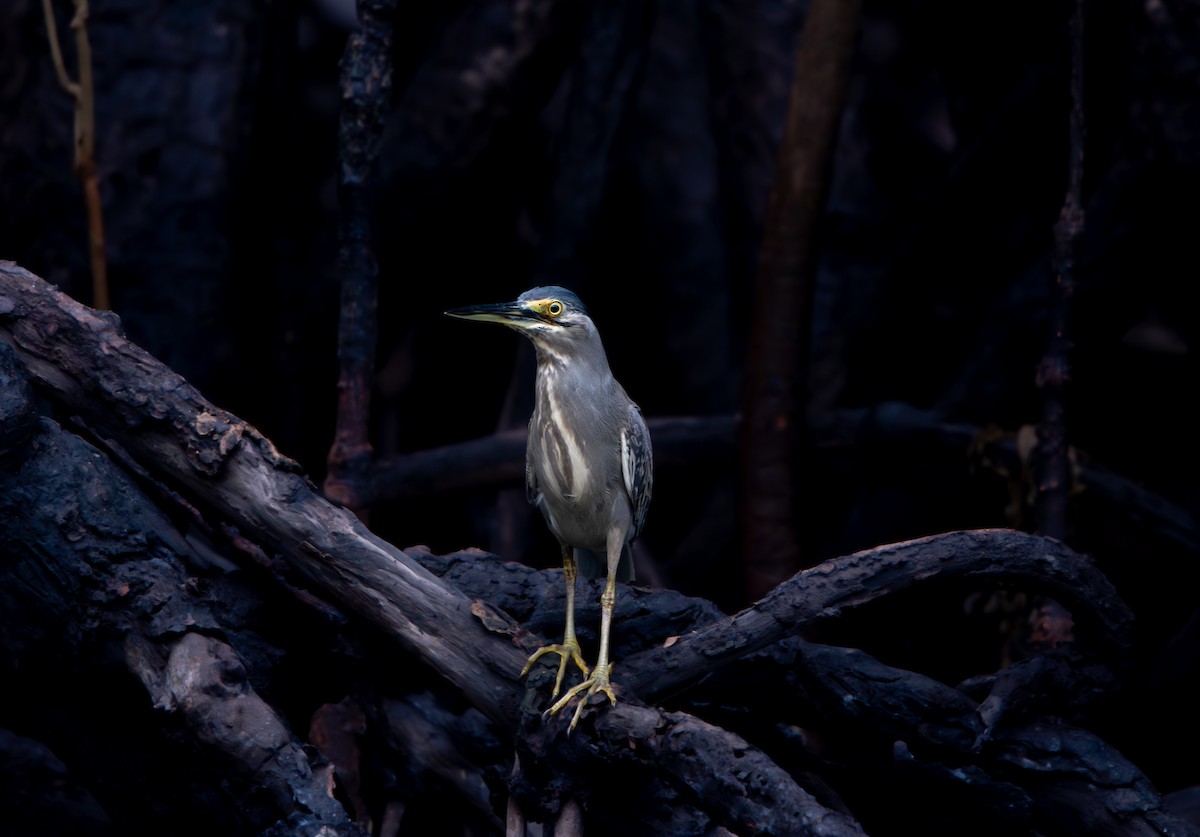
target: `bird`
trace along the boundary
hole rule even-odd
[[[560,546],[567,594],[563,642],[541,647],[530,656],[519,676],[524,677],[543,655],[557,654],[560,660],[547,717],[555,714],[579,697],[567,734],[573,731],[590,697],[603,693],[615,707],[617,700],[612,681],[610,634],[618,581],[633,581],[632,544],[642,531],[650,501],[653,477],[651,438],[640,409],[613,376],[598,330],[581,300],[572,290],[556,285],[528,289],[512,302],[471,306],[444,311],[450,317],[503,324],[530,339],[536,351],[535,404],[528,426],[525,477],[528,501],[540,512]],[[601,599],[600,645],[595,666],[588,668],[575,632],[574,610],[576,577],[595,578],[606,577]],[[585,679],[559,697],[564,677],[570,663],[578,667]]]

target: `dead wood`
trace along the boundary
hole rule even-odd
[[[0,337],[14,347],[37,383],[70,411],[83,417],[98,433],[117,439],[145,468],[199,498],[221,518],[266,541],[263,545],[284,555],[295,570],[313,583],[333,591],[343,606],[376,624],[438,670],[504,728],[514,724],[521,693],[510,673],[521,670],[522,656],[512,645],[489,634],[471,614],[471,603],[462,594],[439,581],[401,551],[375,537],[350,512],[327,503],[297,467],[251,426],[208,402],[184,380],[121,336],[118,319],[89,310],[13,264],[0,262]]]
[[[740,729],[742,742],[777,733],[775,724],[816,728],[824,741],[824,751],[804,756],[827,767],[830,759],[872,764],[859,742],[846,751],[848,739],[873,740],[890,761],[934,783],[949,783],[1011,828],[1049,821],[1069,828],[1069,817],[1059,807],[1065,799],[1097,809],[1087,815],[1097,828],[1161,829],[1163,833],[1192,833],[1187,824],[1165,810],[1145,776],[1095,735],[1064,724],[1062,758],[1021,760],[1014,754],[1052,745],[1043,739],[1059,726],[1040,731],[1042,743],[1032,740],[1028,725],[1050,714],[1070,721],[1084,718],[1089,704],[1116,685],[1113,668],[1128,645],[1128,614],[1101,589],[1097,620],[1113,619],[1113,631],[1095,643],[1110,663],[1073,645],[1035,657],[959,690],[920,674],[886,665],[861,651],[809,643],[791,636],[722,668],[715,660],[700,685],[687,693],[682,705],[720,717],[724,735]],[[590,786],[591,799],[620,822],[620,793],[595,790],[608,784],[622,792],[667,799],[677,827],[685,815],[690,825],[679,833],[700,833],[712,825],[713,810],[689,806],[690,795],[633,769],[643,752],[601,756],[607,747],[636,748],[646,742],[645,729],[676,730],[675,724],[706,726],[691,714],[653,713],[633,703],[638,697],[623,691],[631,700],[596,714],[594,724],[579,728],[584,737],[554,744],[542,728],[522,738],[523,764],[538,766],[513,778],[510,788],[528,810],[551,817],[556,801]],[[473,596],[484,597],[525,622],[553,632],[562,612],[561,586],[544,582],[559,571],[538,571],[476,551],[440,556],[417,550],[413,552],[429,568]],[[619,686],[628,685],[652,652],[639,656],[634,649],[658,647],[661,638],[710,627],[716,609],[706,602],[674,593],[631,588],[618,598],[615,622]],[[676,676],[668,648],[655,675],[669,685],[642,687],[664,697]],[[823,811],[838,810],[817,783],[797,799],[818,793]],[[607,726],[621,710],[636,714],[621,728],[623,739]],[[770,833],[789,833],[798,826],[773,820]],[[588,619],[582,619],[581,638],[594,643]],[[715,819],[738,834],[746,822]],[[754,695],[752,715],[765,714],[765,719],[747,718],[747,695]],[[1053,541],[1017,535],[1055,551]],[[614,765],[633,776],[613,777]],[[812,785],[811,776],[801,776],[799,786]],[[654,749],[661,765],[669,754]],[[1084,581],[1081,597],[1094,595]],[[1078,778],[1095,775],[1086,788]],[[676,744],[657,738],[664,750]],[[720,734],[705,745],[719,747]],[[810,803],[792,800],[798,811]],[[691,775],[692,764],[677,775]],[[921,563],[910,567],[920,577]],[[771,757],[783,755],[776,744]]]
[[[1194,825],[1163,809],[1161,798],[1147,777],[1112,747],[1091,732],[1059,724],[1037,723],[1014,730],[997,742],[995,760],[1008,769],[999,774],[1029,790],[1047,819],[1059,828],[1094,835],[1143,835],[1166,834],[1194,835],[1200,832]]]
[[[225,777],[235,776],[242,793],[265,792],[274,817],[326,826],[331,834],[358,834],[331,793],[327,769],[311,764],[304,747],[252,685],[241,658],[226,641],[205,634],[246,633],[247,624],[225,624],[217,611],[240,618],[249,602],[216,568],[215,578],[200,580],[212,568],[159,508],[148,502],[135,483],[96,449],[46,418],[17,446],[12,447],[0,477],[0,539],[5,545],[5,559],[0,568],[0,609],[5,615],[0,642],[6,653],[27,661],[24,670],[37,671],[36,658],[46,653],[84,687],[112,657],[144,685],[143,704],[177,716],[215,759],[196,761],[193,771],[210,770],[207,780],[213,788]],[[12,370],[15,356],[8,344],[0,344],[0,366]],[[4,404],[22,388],[7,381]],[[10,686],[36,692],[37,684],[23,683]]]
[[[847,835],[864,833],[852,817],[823,806],[787,773],[740,737],[685,713],[669,713],[629,704],[621,704],[597,719],[596,730],[603,768],[640,766],[643,770],[655,769],[667,772],[680,799],[705,811],[712,823],[736,833],[815,835]]]
[[[825,715],[865,729],[881,741],[897,742],[894,759],[921,774],[942,770],[938,754],[954,753],[974,787],[991,800],[1009,799],[1032,779],[1020,774],[1022,748],[1049,745],[1021,730],[1054,706],[1020,701],[1025,687],[997,687],[984,716],[968,695],[913,673],[888,669],[864,654],[804,646],[796,635],[821,621],[935,577],[994,583],[1015,579],[1067,601],[1076,617],[1078,647],[1111,668],[1128,648],[1131,617],[1092,562],[1052,540],[1005,530],[955,532],[855,553],[805,571],[741,614],[722,618],[711,604],[665,592],[630,589],[619,595],[614,638],[621,705],[588,712],[574,737],[563,736],[564,717],[542,724],[537,714],[547,698],[546,672],[534,673],[528,693],[515,681],[533,632],[556,633],[561,619],[561,572],[532,570],[474,552],[438,557],[420,549],[402,551],[377,539],[348,512],[323,500],[297,467],[250,426],[208,402],[182,379],[122,337],[116,317],[84,308],[12,263],[0,263],[0,339],[13,350],[3,365],[6,452],[5,535],[22,557],[19,572],[58,592],[56,608],[43,607],[18,584],[7,585],[5,647],[30,653],[28,626],[65,625],[69,647],[83,652],[97,623],[83,603],[102,604],[100,625],[120,641],[122,663],[164,709],[179,714],[199,744],[242,766],[285,818],[352,827],[277,712],[250,684],[268,675],[237,635],[244,608],[222,619],[198,595],[186,567],[205,567],[206,559],[130,479],[92,446],[33,411],[21,367],[64,416],[78,417],[98,437],[118,446],[149,478],[182,493],[194,510],[175,508],[182,521],[198,515],[237,527],[239,537],[282,556],[290,570],[354,617],[365,619],[441,675],[467,700],[475,717],[414,698],[365,700],[374,729],[387,728],[388,746],[424,777],[457,782],[459,796],[482,806],[482,782],[497,790],[495,770],[462,773],[472,747],[489,750],[481,762],[506,767],[499,784],[537,818],[551,818],[568,799],[582,800],[589,814],[613,825],[636,813],[666,832],[859,833],[859,825],[815,783],[808,789],[777,761],[782,751],[687,712],[645,707],[702,680],[700,691],[726,686],[757,660],[770,659],[771,676],[791,672],[773,698],[770,726]],[[1124,773],[1079,795],[1072,782],[1101,768],[1107,744],[1066,730],[1076,760],[1056,771],[1047,796],[1028,791],[1030,816],[1042,816],[1063,799],[1104,807],[1106,820],[1174,827],[1143,776]],[[515,737],[522,768],[511,776],[494,743],[469,744],[464,724]],[[37,462],[68,463],[74,494],[33,475]],[[79,554],[93,563],[88,572],[66,572],[47,557]],[[581,639],[595,623],[593,596],[581,596]],[[96,469],[108,471],[119,492],[92,489]],[[1050,669],[1029,685],[1077,682]],[[19,522],[25,506],[45,516],[40,527]],[[1136,812],[1122,806],[1121,787],[1137,790]]]
[[[78,413],[100,434],[115,439],[149,471],[182,488],[209,511],[282,553],[296,572],[326,590],[348,610],[372,622],[442,674],[502,730],[512,731],[519,716],[518,698],[524,694],[515,681],[524,657],[511,643],[498,638],[513,633],[512,624],[501,614],[438,580],[410,556],[372,536],[348,511],[330,506],[294,466],[251,427],[204,400],[192,387],[121,336],[116,318],[90,311],[11,263],[0,263],[0,336],[26,365],[37,385],[70,413]],[[128,652],[134,668],[160,701],[177,707],[200,728],[199,739],[234,751],[244,762],[260,762],[255,752],[278,741],[278,729],[268,722],[268,744],[245,743],[236,725],[230,728],[228,698],[255,715],[269,711],[265,705],[232,689],[220,678],[232,672],[235,682],[237,665],[221,644],[188,639],[159,663],[135,641]],[[722,771],[742,796],[750,793],[732,760]],[[132,531],[171,529],[160,521],[137,521]],[[721,741],[727,733],[701,725],[695,735]],[[188,671],[210,684],[198,692],[186,683]],[[748,745],[737,750],[738,761],[758,751]],[[606,758],[598,741],[590,740],[596,758]],[[111,524],[97,508],[101,529]],[[667,774],[680,773],[678,762]]]

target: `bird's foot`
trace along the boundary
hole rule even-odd
[[[536,661],[546,654],[551,653],[556,653],[560,655],[560,662],[551,698],[557,697],[560,692],[565,673],[569,662],[574,662],[583,673],[584,677],[588,677],[590,670],[587,664],[583,660],[579,643],[573,636],[567,636],[562,644],[554,644],[543,647],[534,652],[529,658],[521,672],[520,677],[524,677],[529,672]]]
[[[573,731],[579,720],[583,710],[591,696],[601,692],[607,695],[612,705],[616,705],[617,701],[616,696],[610,681],[611,663],[598,666],[586,680],[570,689],[544,713],[543,717],[547,717],[555,714],[568,704],[573,698],[580,697],[567,733]]]

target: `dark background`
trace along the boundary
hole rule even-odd
[[[589,4],[550,2],[551,19],[517,58],[506,25],[513,3],[400,4],[395,51],[395,97],[372,186],[373,243],[381,272],[373,444],[384,455],[448,445],[525,421],[532,369],[529,350],[512,332],[444,319],[445,308],[510,299],[533,284],[568,284],[584,298],[604,337],[615,374],[649,417],[736,413],[753,295],[754,267],[805,3],[680,1],[628,7],[614,47],[626,93],[588,107]],[[95,60],[97,147],[113,305],[130,337],[181,373],[212,401],[252,422],[320,483],[334,427],[338,289],[336,159],[338,63],[347,35],[331,15],[308,3],[218,0],[93,0],[89,28]],[[1067,188],[1068,2],[1030,0],[1001,4],[867,0],[820,238],[810,408],[820,412],[901,402],[1008,434],[1040,416],[1034,372],[1045,345],[1054,225]],[[1072,316],[1069,440],[1088,458],[1196,514],[1196,255],[1200,145],[1200,6],[1188,1],[1087,3],[1085,211]],[[1096,725],[1165,792],[1197,783],[1195,703],[1198,664],[1197,556],[1128,514],[1083,498],[1073,503],[1069,544],[1094,556],[1139,617],[1139,656],[1131,684]],[[89,301],[83,193],[71,170],[71,104],[53,76],[40,2],[8,0],[0,7],[0,254]],[[897,448],[817,451],[798,513],[809,561],[957,527],[1028,525],[1009,509],[1009,481],[958,451]],[[735,458],[726,453],[660,471],[641,548],[653,581],[735,608],[744,605],[737,545]],[[865,647],[890,662],[954,681],[998,665],[1006,648],[1003,620],[958,590],[873,607],[822,638]],[[474,545],[496,548],[493,488],[383,503],[372,510],[371,528],[398,545],[427,544],[437,553]],[[558,551],[538,523],[515,559],[550,567]],[[70,68],[69,3],[55,3]]]

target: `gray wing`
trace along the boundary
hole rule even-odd
[[[636,538],[642,529],[651,498],[653,476],[652,453],[650,436],[640,411],[635,404],[630,404],[628,419],[621,432],[622,473],[625,487],[633,506],[633,526],[629,539]]]

